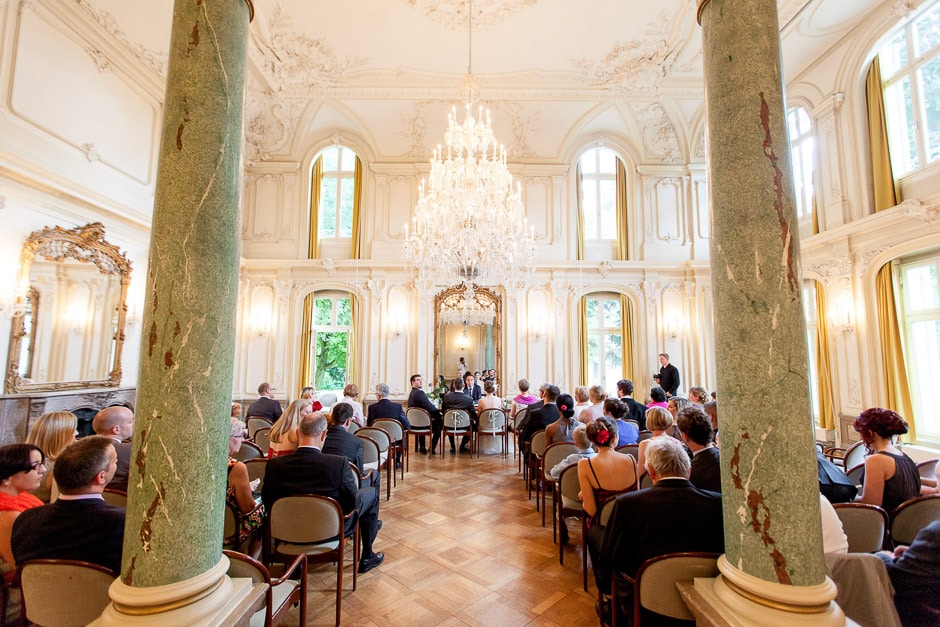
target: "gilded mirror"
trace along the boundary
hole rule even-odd
[[[32,232],[21,253],[20,276],[28,289],[21,313],[13,318],[5,389],[6,393],[117,386],[121,378],[121,356],[126,318],[126,299],[132,264],[119,249],[105,240],[104,226],[98,222],[70,230],[54,227]]]
[[[492,368],[501,373],[501,348],[500,344],[501,314],[501,299],[495,292],[483,287],[462,285],[440,292],[435,298],[435,349],[434,362],[436,375],[443,375],[448,382],[456,376],[460,357],[464,358],[467,368],[472,372]]]

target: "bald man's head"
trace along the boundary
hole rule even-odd
[[[92,426],[96,434],[117,438],[123,441],[131,437],[133,432],[133,425],[134,417],[133,413],[129,408],[121,406],[113,406],[104,409],[98,412],[93,419]]]

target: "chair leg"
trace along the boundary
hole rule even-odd
[[[357,587],[358,567],[361,556],[361,537],[358,524],[357,523],[353,537],[353,552],[354,556],[353,565],[353,591],[356,591]]]
[[[553,513],[552,517],[553,523],[553,541],[557,542],[559,541],[558,534],[558,524],[557,515],[559,510],[558,493],[559,492],[557,482],[553,486],[553,499],[552,497]]]
[[[390,495],[393,475],[395,474],[395,470],[394,465],[390,465],[387,460],[386,464],[387,476],[386,480],[387,486],[387,501],[390,500]]]
[[[405,445],[407,444],[403,439],[401,447],[402,454],[401,479],[404,480],[406,466],[409,458],[410,457],[408,447]]]
[[[542,527],[546,526],[545,525],[546,511],[546,502],[547,484],[544,479],[544,475],[541,473],[539,478],[542,485],[541,493],[542,493],[541,503],[542,523]]]
[[[586,536],[587,527],[586,524],[586,519],[582,511],[581,518],[581,527],[582,563],[583,588],[586,593],[588,590],[587,561],[588,554]]]
[[[344,540],[341,538],[340,543],[341,553],[337,561],[337,581],[336,604],[336,612],[335,623],[337,627],[341,624],[342,591],[343,585],[343,570],[344,554],[345,550],[344,545]]]

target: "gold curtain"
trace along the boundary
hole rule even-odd
[[[582,296],[580,305],[579,328],[578,327],[580,354],[581,369],[579,385],[587,385],[589,364],[588,355],[588,335],[587,312],[587,296]]]
[[[911,442],[916,439],[914,424],[914,418],[900,328],[895,299],[892,263],[887,263],[879,270],[876,280],[877,311],[881,329],[880,342],[883,358],[885,393],[885,407],[895,410],[907,421],[911,431],[900,439]]]
[[[314,259],[319,258],[319,248],[318,225],[321,183],[323,167],[321,155],[315,161],[312,169],[311,184],[310,221],[308,252],[308,259]]]
[[[812,200],[811,218],[812,222],[812,234],[814,235],[819,233],[819,225],[817,209],[817,203],[816,198],[814,193]]]
[[[616,162],[616,194],[615,201],[616,205],[615,209],[616,213],[616,259],[626,261],[629,257],[628,241],[627,196],[626,171],[623,162],[617,157]]]
[[[576,168],[576,200],[577,222],[577,260],[585,260],[585,230],[583,211],[583,205],[582,198],[583,194],[582,175],[580,160]]]
[[[354,177],[354,184],[352,226],[352,240],[351,259],[360,259],[360,214],[362,198],[362,165],[361,161],[357,156],[355,160]]]
[[[358,379],[359,371],[359,363],[357,345],[358,345],[357,338],[360,327],[360,323],[359,308],[357,300],[354,294],[350,293],[351,329],[349,333],[347,345],[347,360],[346,383],[354,383],[362,389]],[[364,390],[362,396],[365,396]]]
[[[622,294],[620,298],[622,321],[622,373],[621,378],[627,378],[633,380],[632,372],[634,348],[632,331],[633,329],[633,317],[631,304],[627,296]]]
[[[894,178],[891,165],[884,106],[882,80],[879,59],[877,55],[872,62],[866,80],[866,94],[868,109],[868,118],[874,191],[874,208],[876,212],[892,207],[898,204],[899,197]]]
[[[313,327],[314,313],[315,293],[308,293],[304,299],[301,334],[300,358],[299,379],[297,388],[299,397],[299,390],[306,386],[312,381],[313,373],[311,348],[314,334]]]
[[[828,327],[826,313],[826,299],[822,284],[814,280],[814,285],[816,301],[816,330],[817,334],[816,351],[817,377],[817,388],[819,400],[819,418],[820,426],[825,429],[835,429],[834,408],[829,350]]]

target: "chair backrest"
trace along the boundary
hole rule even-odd
[[[401,423],[393,419],[387,418],[382,418],[374,421],[372,426],[384,430],[389,436],[392,441],[401,441],[404,436],[404,431]]]
[[[445,430],[453,431],[456,430],[465,430],[470,428],[470,419],[469,415],[466,411],[458,409],[449,409],[444,413],[443,420],[443,426]]]
[[[647,471],[642,476],[639,483],[639,489],[645,489],[652,488],[653,484],[651,476]]]
[[[615,449],[616,452],[622,454],[628,454],[632,456],[634,460],[638,459],[638,455],[639,443],[635,444],[627,444],[619,446]]]
[[[408,407],[406,410],[406,416],[413,429],[418,430],[426,430],[430,428],[431,424],[431,418],[429,413],[425,409],[418,407]]]
[[[231,504],[226,501],[224,509],[223,540],[223,546],[233,546],[237,543],[238,527],[236,514]]]
[[[580,504],[579,494],[581,489],[578,474],[577,463],[563,469],[559,477],[560,493],[562,498],[572,505],[576,503]]]
[[[519,425],[525,418],[528,415],[529,411],[528,407],[525,407],[518,410],[515,415],[513,421],[513,426]]]
[[[347,430],[350,433],[356,433],[361,427],[362,426],[353,421],[350,421]]]
[[[847,477],[851,480],[854,485],[860,488],[862,484],[862,476],[864,469],[864,462],[863,462],[849,468],[845,473]]]
[[[547,440],[545,430],[541,430],[534,433],[531,438],[529,449],[531,454],[539,456],[543,454],[546,447]]]
[[[270,434],[271,428],[264,428],[256,431],[253,441],[262,451],[267,451],[270,447]]]
[[[638,443],[649,439],[653,437],[652,431],[648,430],[643,430],[639,432],[638,439]]]
[[[269,518],[270,539],[274,542],[284,542],[294,544],[316,544],[326,542],[344,534],[344,515],[338,502],[329,497],[318,495],[306,494],[279,498],[272,506]]]
[[[843,458],[843,468],[847,469],[851,469],[857,465],[863,463],[867,453],[867,449],[863,441],[858,441],[847,448]]]
[[[257,479],[261,480],[255,491],[260,491],[263,485],[268,459],[266,458],[258,458],[245,461],[244,463],[248,472],[249,481],[253,481]]]
[[[891,521],[890,526],[892,539],[896,545],[902,544],[907,545],[911,544],[919,531],[934,521],[940,520],[940,495],[929,495],[912,498],[902,503],[891,513]]]
[[[266,453],[255,443],[247,441],[243,441],[239,451],[232,455],[233,458],[243,462],[250,459],[254,459],[264,457]]]
[[[362,440],[363,446],[363,464],[377,464],[380,459],[380,452],[378,443],[366,435],[360,435],[357,431],[357,436]]]
[[[502,409],[496,408],[490,408],[482,411],[479,416],[478,431],[483,432],[500,433],[504,431],[506,426],[506,414]]]
[[[939,459],[931,459],[918,463],[917,466],[918,472],[922,481],[926,479],[935,481],[937,479],[936,470]]]
[[[126,507],[127,501],[127,492],[111,488],[105,488],[102,494],[103,499],[109,504],[127,508]]]
[[[392,440],[388,432],[380,428],[369,426],[371,427],[363,427],[356,432],[357,437],[367,437],[375,441],[379,447],[381,452],[387,451],[391,444]]]
[[[271,428],[274,424],[266,418],[258,417],[250,417],[247,419],[248,437],[253,440],[256,431],[263,428]]]
[[[888,524],[888,514],[880,507],[864,503],[851,502],[833,504],[836,513],[842,523],[843,529],[848,541],[848,552],[853,553],[874,553],[882,549]]]
[[[89,624],[97,619],[111,601],[108,592],[110,587],[117,574],[100,565],[76,560],[44,559],[24,562],[20,567],[21,587],[28,621],[48,627],[71,627]]]
[[[717,565],[718,553],[690,553],[665,554],[646,561],[638,569],[635,580],[635,597],[639,606],[668,617],[684,620],[695,620],[683,600],[676,586],[677,582],[702,577],[714,577],[719,573]]]
[[[328,408],[332,407],[336,403],[338,399],[336,394],[332,392],[325,392],[320,394],[318,400],[321,404],[323,408]]]
[[[578,452],[577,446],[570,442],[553,443],[546,447],[543,453],[543,461],[544,475],[547,479],[551,480],[550,472],[552,468],[570,455]]]

